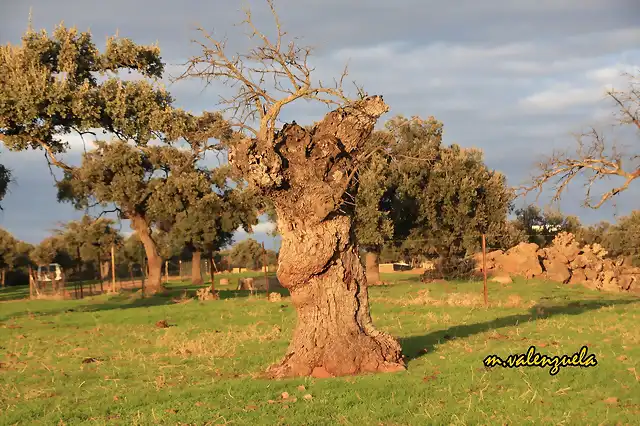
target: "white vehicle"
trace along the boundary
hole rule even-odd
[[[62,279],[62,269],[60,265],[56,263],[51,264],[38,267],[37,274],[37,279],[40,281],[52,281],[52,277],[54,281],[58,281]]]

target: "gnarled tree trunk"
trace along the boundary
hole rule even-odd
[[[157,246],[151,235],[150,229],[145,219],[139,216],[134,215],[130,218],[133,227],[137,233],[144,247],[147,261],[148,275],[144,287],[145,294],[155,294],[166,290],[162,283],[162,259],[158,251]]]
[[[193,285],[201,286],[205,283],[202,276],[201,267],[201,252],[197,250],[192,251],[191,274],[191,281]]]
[[[379,253],[374,250],[367,250],[365,254],[365,264],[367,281],[368,285],[378,285],[382,284],[380,279],[379,266]]]
[[[273,143],[261,138],[243,141],[232,147],[229,158],[231,164],[239,168],[247,179],[273,201],[278,217],[278,227],[282,240],[277,275],[281,284],[289,290],[298,314],[298,320],[293,339],[283,360],[268,371],[272,377],[313,375],[322,376],[337,376],[380,371],[394,371],[405,368],[400,345],[393,337],[378,330],[373,326],[370,315],[365,273],[358,255],[353,226],[353,201],[358,190],[353,180],[364,145],[378,117],[389,109],[380,97],[370,97],[330,113],[310,131],[295,124],[288,124],[275,134]]]

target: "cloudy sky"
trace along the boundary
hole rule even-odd
[[[329,81],[349,62],[349,81],[356,80],[371,94],[383,94],[392,110],[383,120],[398,114],[436,117],[445,123],[445,142],[482,148],[488,165],[506,174],[511,185],[522,184],[532,172],[535,161],[554,149],[571,148],[576,144],[572,135],[591,124],[606,132],[612,132],[612,104],[603,96],[607,87],[624,88],[620,72],[640,70],[640,3],[636,0],[461,0],[446,2],[411,0],[385,1],[281,0],[276,3],[285,29],[316,49],[313,61],[318,79]],[[83,30],[90,29],[99,44],[115,32],[141,43],[159,43],[170,72],[177,73],[185,59],[199,51],[192,42],[199,26],[229,39],[227,47],[232,53],[249,47],[249,39],[235,24],[243,19],[241,7],[251,6],[255,22],[269,34],[274,26],[263,0],[242,1],[92,0],[68,0],[57,2],[42,0],[1,0],[0,43],[17,43],[27,26],[30,5],[33,12],[33,27],[51,30],[60,21]],[[10,153],[3,149],[0,160],[12,169],[16,179],[0,213],[0,224],[18,237],[36,244],[58,223],[81,216],[68,205],[56,204],[53,182],[42,152]],[[639,185],[598,211],[581,208],[582,185],[576,185],[560,206],[566,214],[578,214],[585,223],[612,220],[638,207]],[[199,80],[191,80],[169,86],[179,105],[191,111],[215,110],[222,87],[214,85],[205,88]],[[283,119],[306,123],[319,119],[325,110],[302,102],[288,109]],[[262,223],[253,237],[271,247],[277,242],[266,234],[270,224]],[[66,159],[73,164],[79,159],[83,144],[75,138]],[[238,233],[237,240],[248,237],[245,233]]]

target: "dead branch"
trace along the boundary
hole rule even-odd
[[[552,201],[559,201],[567,187],[577,176],[582,175],[586,177],[584,206],[597,209],[617,194],[626,190],[632,182],[640,177],[640,165],[637,160],[640,159],[640,155],[636,154],[624,155],[615,144],[611,144],[609,151],[604,137],[592,127],[590,131],[578,137],[578,147],[574,155],[570,155],[564,152],[555,152],[549,157],[537,164],[538,174],[533,177],[531,183],[517,188],[518,196],[525,196],[532,192],[537,192],[536,201],[538,200],[545,185],[549,182],[553,182],[554,195]],[[638,75],[625,74],[629,79],[629,87],[627,91],[619,91],[611,90],[607,92],[619,109],[618,120],[620,124],[633,125],[640,131],[640,93]],[[610,177],[619,177],[622,182],[600,196],[596,201],[592,203],[591,190],[595,182]]]
[[[613,147],[610,153],[606,153],[606,144],[604,139],[594,128],[586,134],[581,136],[578,142],[578,149],[573,157],[564,152],[556,152],[539,163],[536,168],[541,172],[535,176],[530,185],[524,185],[518,188],[519,196],[526,195],[531,192],[537,192],[536,202],[541,194],[544,184],[554,181],[553,187],[554,193],[552,201],[559,201],[562,194],[570,183],[579,175],[585,175],[587,179],[584,205],[593,209],[597,209],[614,196],[628,188],[631,183],[640,176],[640,166],[633,164],[634,157],[625,158],[631,162],[628,167],[624,168],[625,157]],[[596,202],[592,202],[591,192],[593,184],[597,181],[612,176],[616,176],[624,179],[623,183],[602,194]],[[586,148],[584,142],[585,137],[591,139],[591,143]]]
[[[242,131],[248,131],[255,137],[271,144],[273,143],[277,120],[282,108],[299,99],[315,100],[330,106],[339,106],[352,101],[343,92],[342,83],[347,74],[346,66],[341,76],[332,87],[326,87],[319,81],[316,85],[312,81],[312,73],[314,69],[308,62],[312,48],[298,46],[294,40],[285,43],[286,32],[282,28],[273,0],[267,0],[278,33],[274,41],[259,30],[253,21],[251,11],[245,8],[245,19],[239,24],[249,29],[248,38],[258,41],[256,46],[247,53],[229,56],[225,53],[226,40],[218,40],[202,28],[197,28],[204,40],[192,40],[202,48],[201,55],[193,57],[185,63],[186,69],[179,77],[171,79],[176,81],[191,77],[202,78],[207,85],[216,79],[231,87],[238,87],[235,95],[229,98],[221,98],[220,105],[227,105],[222,110],[231,114],[231,125]],[[266,91],[264,82],[272,78],[272,93]],[[249,123],[259,121],[258,129]]]

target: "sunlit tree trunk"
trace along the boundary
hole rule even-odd
[[[202,275],[201,267],[201,263],[202,259],[201,252],[195,249],[192,253],[191,278],[192,284],[195,285],[200,286],[204,284],[204,281]]]
[[[159,253],[156,242],[152,238],[150,229],[146,221],[141,216],[132,216],[131,219],[132,224],[140,239],[144,247],[147,260],[148,276],[144,286],[144,293],[152,295],[166,290],[162,283],[162,258]]]
[[[365,254],[365,264],[367,281],[368,285],[378,285],[382,283],[380,278],[379,267],[379,253],[374,250],[367,250]]]

